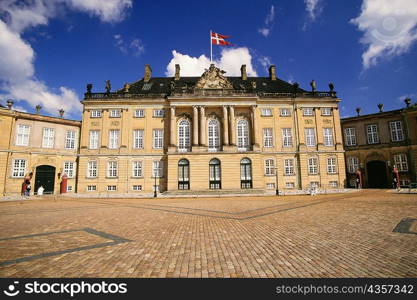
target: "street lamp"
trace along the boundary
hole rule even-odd
[[[156,182],[157,170],[155,167],[154,174],[154,198],[158,197],[157,196],[157,190],[156,186],[157,188]]]
[[[279,196],[279,192],[278,181],[278,167],[273,168],[275,169],[276,185],[276,196]]]

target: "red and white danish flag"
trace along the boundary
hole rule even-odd
[[[214,45],[233,45],[227,41],[225,40],[231,37],[229,36],[228,36],[212,32],[211,33],[211,43]]]

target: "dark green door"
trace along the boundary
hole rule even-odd
[[[43,194],[53,194],[54,192],[55,171],[55,167],[47,165],[41,165],[36,168],[35,181],[35,188],[34,192],[37,193],[38,188],[43,185],[44,190]]]
[[[368,181],[368,187],[371,188],[388,188],[388,187],[386,164],[384,161],[371,161],[367,163]]]

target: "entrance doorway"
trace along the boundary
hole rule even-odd
[[[387,174],[386,167],[386,163],[383,161],[371,161],[367,163],[367,167],[368,187],[371,188],[388,188]]]
[[[55,173],[55,167],[47,165],[41,165],[36,168],[35,181],[35,188],[34,192],[37,193],[38,188],[43,185],[44,190],[43,194],[52,194],[54,193]]]

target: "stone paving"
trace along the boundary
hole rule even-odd
[[[417,277],[417,196],[412,194],[397,194],[384,190],[365,190],[355,193],[309,196],[287,196],[211,198],[133,199],[53,198],[0,203],[0,277],[6,277]]]

